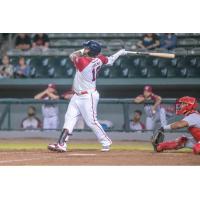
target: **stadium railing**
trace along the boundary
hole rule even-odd
[[[52,103],[64,106],[66,110],[69,100],[45,100],[23,99],[0,99],[0,130],[17,130],[20,128],[13,127],[12,124],[15,120],[19,120],[19,115],[14,116],[11,121],[11,115],[13,115],[15,111],[15,109],[22,110],[23,110],[23,113],[20,113],[20,117],[22,118],[21,114],[25,115],[25,109],[20,107],[17,108],[18,105],[23,106],[32,105],[36,105],[38,106],[43,104]],[[99,106],[104,105],[108,106],[104,108],[104,112],[106,110],[108,113],[117,110],[118,113],[114,113],[111,118],[110,121],[114,120],[114,117],[118,117],[115,115],[120,115],[120,121],[122,117],[123,119],[122,126],[115,128],[111,129],[111,131],[123,131],[127,132],[130,131],[129,125],[130,119],[130,112],[133,111],[132,107],[130,106],[134,106],[134,110],[138,109],[138,106],[142,111],[143,104],[135,104],[132,99],[127,99],[105,98],[101,98],[99,102]],[[163,105],[164,104],[174,104],[176,99],[168,98],[166,98],[162,100]],[[113,108],[112,111],[108,111],[110,110],[112,106],[118,106]],[[149,101],[146,103],[151,104],[154,102]],[[64,115],[60,116],[64,121]],[[174,114],[173,116],[173,120],[174,120],[176,116]],[[120,109],[116,109],[118,108],[116,107],[120,107]],[[98,111],[102,111],[99,108]],[[89,129],[85,129],[83,130],[87,130]],[[145,117],[145,115],[142,116]]]

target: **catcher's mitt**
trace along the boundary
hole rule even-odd
[[[159,128],[161,129],[157,129],[156,132],[155,130],[152,136],[151,141],[155,152],[156,151],[157,153],[157,145],[162,142],[164,141],[164,136],[165,138],[164,133],[164,129],[163,128]]]

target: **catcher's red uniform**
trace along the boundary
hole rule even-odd
[[[183,118],[183,121],[187,121],[189,126],[188,129],[188,130],[191,134],[195,140],[195,142],[193,146],[193,152],[196,153],[200,153],[200,113],[196,111],[193,111],[193,112]],[[184,136],[183,136],[179,138],[178,138],[174,141],[169,141],[160,143],[157,148],[158,152],[159,151],[174,149],[179,149],[185,147],[186,144],[188,140],[188,138]]]

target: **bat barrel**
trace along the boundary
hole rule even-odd
[[[171,53],[166,53],[152,52],[140,52],[130,51],[126,51],[128,55],[147,55],[156,57],[165,58],[171,58],[171,59],[175,58],[175,54]]]

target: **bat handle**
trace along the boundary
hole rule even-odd
[[[138,52],[134,51],[136,52],[132,51],[126,51],[127,54],[136,55],[148,55],[150,53],[146,52]]]

